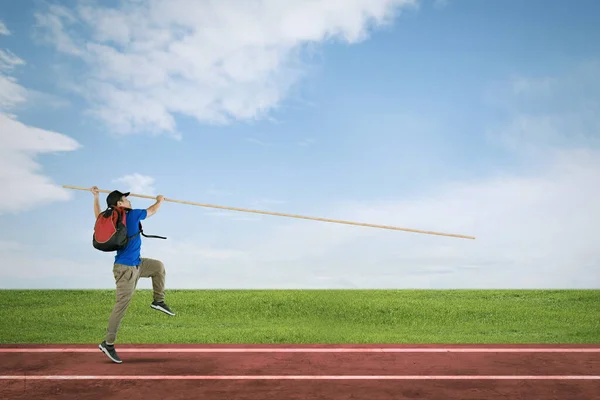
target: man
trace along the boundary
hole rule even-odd
[[[106,354],[112,361],[118,363],[122,362],[116,353],[114,345],[118,329],[131,300],[139,279],[143,277],[151,277],[152,279],[154,301],[151,303],[151,307],[170,315],[175,315],[164,302],[165,281],[166,275],[164,266],[161,261],[148,258],[141,258],[141,235],[138,234],[132,238],[124,249],[117,251],[113,268],[113,273],[116,285],[116,301],[109,319],[105,340],[99,346],[100,350]],[[115,190],[107,196],[107,207],[123,207],[126,211],[127,235],[132,236],[139,232],[139,222],[155,214],[164,200],[163,196],[156,196],[156,203],[146,209],[133,209],[128,197],[130,193],[125,193]],[[99,201],[99,189],[95,186],[90,189],[94,195],[94,214],[96,219],[101,212]]]

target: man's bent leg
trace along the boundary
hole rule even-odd
[[[140,277],[148,277],[152,278],[153,292],[153,298],[154,300],[151,307],[171,315],[175,315],[164,302],[165,294],[166,273],[164,265],[161,261],[155,259],[145,258],[141,258],[142,261],[140,265]]]
[[[116,301],[112,312],[109,319],[106,337],[106,343],[110,345],[114,344],[119,326],[131,301],[132,297],[136,287],[139,272],[138,268],[119,264],[115,264],[113,269],[116,285]]]
[[[153,293],[153,299],[157,302],[163,302],[165,297],[165,292],[166,272],[163,263],[158,260],[147,258],[142,258],[140,266],[140,277],[146,278],[149,277],[152,279]]]

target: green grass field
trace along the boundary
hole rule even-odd
[[[151,290],[137,290],[119,331],[117,343],[389,343],[491,343],[600,343],[600,290],[283,290],[168,290],[166,301],[178,315],[171,317],[150,308]],[[61,343],[96,344],[102,341],[114,300],[114,290],[0,290],[1,311],[0,344],[30,343]]]

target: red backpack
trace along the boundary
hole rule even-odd
[[[127,228],[126,209],[119,207],[110,207],[98,215],[94,228],[93,241],[94,248],[106,252],[110,252],[124,249],[128,244],[130,239],[140,234],[146,237],[155,238],[166,239],[166,237],[149,235],[143,233],[141,222],[139,224],[139,231],[135,234],[131,236],[127,237]]]

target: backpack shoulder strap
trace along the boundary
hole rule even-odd
[[[139,230],[138,234],[141,233],[141,235],[145,237],[152,238],[167,239],[166,237],[153,235],[147,235],[143,233],[142,225],[140,221],[139,223]]]

